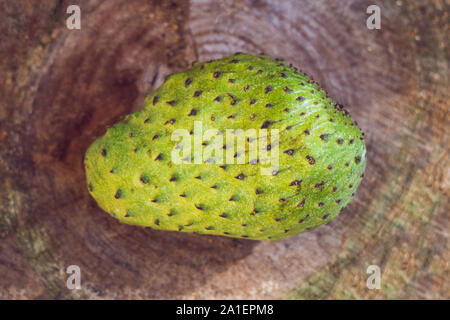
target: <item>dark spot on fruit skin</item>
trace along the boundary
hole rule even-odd
[[[127,211],[124,217],[131,217],[134,215],[132,214],[128,211]]]
[[[266,87],[264,92],[267,94],[268,93],[271,91],[272,91],[272,85],[271,87],[270,85]]]
[[[221,96],[218,96],[213,100],[216,101],[220,102],[222,100]]]
[[[337,191],[337,187],[333,187],[332,191],[335,192]]]
[[[226,118],[231,119],[235,118],[235,116],[233,115],[231,115]]]
[[[147,176],[143,175],[140,177],[140,181],[145,184],[148,184],[150,180]]]
[[[285,202],[285,199],[284,198],[280,198],[279,201],[280,202]]]
[[[355,163],[358,164],[360,163],[361,159],[361,158],[357,156],[356,158],[355,156]]]
[[[325,214],[322,218],[324,220],[326,220],[330,215],[329,214]]]
[[[213,77],[216,78],[220,77],[222,73],[223,72],[217,71],[215,73],[214,71]]]
[[[131,138],[134,136],[132,132],[130,132],[129,135],[130,139]]]
[[[236,59],[234,59],[229,62],[231,63],[239,63],[240,60]]]
[[[248,90],[250,86],[249,85],[245,85],[247,86],[244,86],[243,90],[246,91]]]
[[[320,207],[321,207],[325,204],[323,202],[319,202],[318,205]]]
[[[153,140],[155,140],[160,137],[159,136],[158,134],[155,134],[152,139]]]
[[[285,108],[284,111],[285,112],[289,112],[291,110],[289,108]]]
[[[235,81],[235,79],[231,78],[227,80],[231,83],[234,83]]]
[[[230,201],[236,201],[236,198],[234,194],[229,200]]]
[[[243,180],[245,176],[243,175],[245,174],[240,173],[242,174],[240,174],[234,178],[237,178],[235,179]]]
[[[285,150],[284,153],[291,156],[294,154],[294,150],[292,149],[287,149],[289,150]]]
[[[330,122],[334,122],[334,119],[332,118],[329,119]]]
[[[154,159],[157,160],[162,160],[162,154],[160,154]]]
[[[117,193],[113,196],[117,199],[118,199],[122,197],[122,193],[121,189],[119,189],[115,192]]]
[[[257,99],[253,99],[250,101],[250,105],[252,105],[256,103],[257,101]]]
[[[219,216],[223,218],[228,218],[228,215],[225,213],[223,213]]]
[[[283,90],[287,93],[292,92],[292,88],[291,90],[287,85],[286,88],[285,86]]]
[[[192,83],[192,79],[191,78],[187,78],[185,82],[185,87],[187,87]]]
[[[261,189],[256,189],[255,192],[257,194],[262,194],[263,192],[263,190]]]
[[[197,176],[194,178],[201,180],[202,179],[200,175],[198,176]]]
[[[331,165],[327,167],[328,170],[332,170],[333,168]]]
[[[271,144],[269,144],[266,146],[266,150],[269,151],[271,150]]]
[[[316,118],[319,118],[320,116],[320,114],[318,114],[317,113]]]
[[[273,105],[269,103],[268,103],[264,106],[267,108],[271,108]]]
[[[217,187],[217,185],[214,185],[209,188],[211,188],[216,189]]]
[[[265,129],[267,128],[272,124],[274,123],[268,120],[266,120],[261,127],[261,129]]]
[[[282,72],[280,75],[282,76],[280,77],[286,78],[286,74]]]
[[[195,91],[193,97],[199,97],[202,93],[204,91],[199,90],[197,91]]]
[[[301,184],[302,180],[295,180],[291,182],[290,185],[291,186],[297,186]]]
[[[305,100],[304,99],[304,97],[300,96],[299,96],[295,99],[299,101]]]
[[[274,220],[278,222],[282,220],[281,218],[275,218]]]
[[[263,69],[262,71],[261,69],[256,72],[259,74],[263,73]]]
[[[223,169],[226,170],[227,169],[227,165],[223,165],[219,167]]]
[[[310,135],[310,131],[308,130],[304,130],[304,132],[306,135]]]
[[[92,184],[88,184],[88,188],[91,193],[93,191],[93,187]]]
[[[284,232],[284,233],[288,233],[289,231],[289,229],[285,229]]]
[[[322,134],[321,136],[320,134],[320,139],[326,141],[328,140],[328,134]]]
[[[178,179],[178,177],[174,175],[170,178],[171,183],[172,182],[179,180]]]
[[[352,188],[353,186],[351,183],[348,187],[348,188]]]
[[[159,101],[159,97],[158,96],[154,96],[152,103],[154,105]]]
[[[181,197],[186,197],[186,195],[184,193],[179,196]]]
[[[315,184],[315,188],[319,188],[323,186],[325,182],[323,181],[317,184]]]
[[[150,119],[148,118],[146,119],[145,119],[144,123],[149,123],[150,121]]]
[[[341,139],[337,139],[337,143],[340,145],[344,144],[343,143],[343,140]]]
[[[197,115],[197,110],[193,109],[192,109],[188,115],[189,116],[193,116]]]
[[[172,106],[174,106],[176,104],[176,100],[170,100],[172,101],[167,101],[167,105],[168,104]]]
[[[347,161],[345,164],[345,167],[349,167],[349,163]]]
[[[301,207],[299,208],[304,207],[305,203],[306,200],[304,198],[298,205],[297,203],[297,207]]]
[[[175,119],[171,119],[167,121],[166,120],[165,125],[168,124],[173,124],[177,121]]]
[[[312,156],[308,155],[307,154],[306,158],[308,161],[310,165],[314,165],[315,164],[315,160]]]
[[[160,224],[160,222],[157,218],[154,222],[155,224],[159,226]]]
[[[205,226],[205,230],[214,230],[214,227],[210,226],[206,227]]]
[[[249,70],[253,70],[254,67],[253,66],[249,66],[248,69]]]
[[[204,210],[204,208],[202,204],[198,204],[200,205],[195,205],[196,208],[200,210]]]
[[[354,139],[351,139],[349,142],[349,144],[353,144],[354,143]]]
[[[342,201],[339,199],[335,201],[337,202],[336,203],[338,204]]]
[[[106,157],[107,153],[106,149],[102,149],[101,153],[103,157]]]

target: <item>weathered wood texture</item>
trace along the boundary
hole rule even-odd
[[[0,9],[0,298],[295,298],[450,298],[448,234],[449,230],[449,47],[449,0],[419,1],[312,1],[284,0],[189,1],[99,0],[73,1],[15,1],[1,0]],[[237,51],[266,54],[283,58],[313,76],[338,101],[346,106],[366,134],[368,164],[364,180],[353,201],[333,222],[314,231],[273,243],[248,241],[150,230],[120,224],[101,211],[87,192],[81,158],[90,143],[121,116],[139,108],[146,93],[160,85],[167,74],[187,68],[193,60],[203,61],[228,55]],[[69,30],[65,27],[66,7],[77,2],[82,10],[81,30]],[[66,268],[77,264],[82,270],[82,290],[69,291],[66,287]],[[381,6],[382,30],[367,30],[366,9],[371,3]],[[372,264],[379,265],[382,271],[381,290],[368,290],[366,268]]]

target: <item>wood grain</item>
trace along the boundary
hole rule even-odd
[[[0,16],[0,252],[0,299],[150,298],[155,299],[286,298],[290,299],[433,298],[450,298],[448,235],[449,225],[449,103],[448,64],[449,4],[448,0],[383,2],[377,1],[215,0],[168,1],[120,0],[52,1],[39,2],[1,0]],[[187,69],[193,60],[203,61],[228,55],[237,51],[266,54],[284,59],[303,70],[324,86],[333,98],[346,106],[365,133],[368,152],[366,174],[353,202],[331,223],[316,230],[271,243],[150,230],[120,224],[101,211],[87,192],[81,158],[89,144],[122,116],[141,107],[144,95],[159,86],[167,74]],[[66,9],[69,4],[79,4],[82,11],[82,30],[69,30],[65,27]],[[366,7],[377,3],[381,8],[382,22],[380,30],[367,30],[366,25]],[[66,268],[70,265],[79,265],[82,273],[82,290],[66,289]],[[382,271],[382,290],[368,290],[366,268],[372,264],[379,265]]]

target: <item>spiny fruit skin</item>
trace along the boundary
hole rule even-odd
[[[277,240],[309,230],[332,220],[350,200],[362,179],[365,167],[365,146],[362,133],[342,106],[333,102],[318,84],[293,67],[264,55],[256,56],[240,53],[223,59],[195,64],[187,71],[171,75],[160,88],[146,97],[144,108],[128,116],[113,126],[89,147],[84,160],[89,191],[101,208],[121,222],[159,229],[260,240]],[[259,164],[174,164],[171,159],[171,152],[178,142],[170,139],[175,129],[194,130],[194,121],[202,121],[204,130],[209,128],[226,129],[279,129],[279,170],[272,175],[261,175]]]

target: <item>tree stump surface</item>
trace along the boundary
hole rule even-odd
[[[16,1],[0,0],[0,23],[0,295],[0,299],[70,299],[74,298],[119,299],[272,299],[450,298],[448,234],[449,230],[449,57],[449,3],[445,0],[355,1],[239,0],[158,1],[154,0]],[[120,224],[101,210],[87,192],[82,157],[91,142],[122,116],[140,108],[146,94],[158,87],[170,73],[187,69],[194,60],[203,61],[226,56],[238,51],[256,54],[263,52],[275,58],[282,58],[310,75],[323,86],[336,101],[345,105],[365,133],[367,148],[367,167],[364,179],[353,200],[334,221],[315,230],[275,242],[264,242],[152,230]],[[377,3],[381,9],[381,30],[370,30],[366,27],[367,7]],[[81,7],[81,30],[68,30],[66,9],[72,3]],[[68,290],[66,267],[77,264],[81,269],[81,290]],[[366,285],[368,265],[378,265],[381,270],[381,290],[369,290]]]

